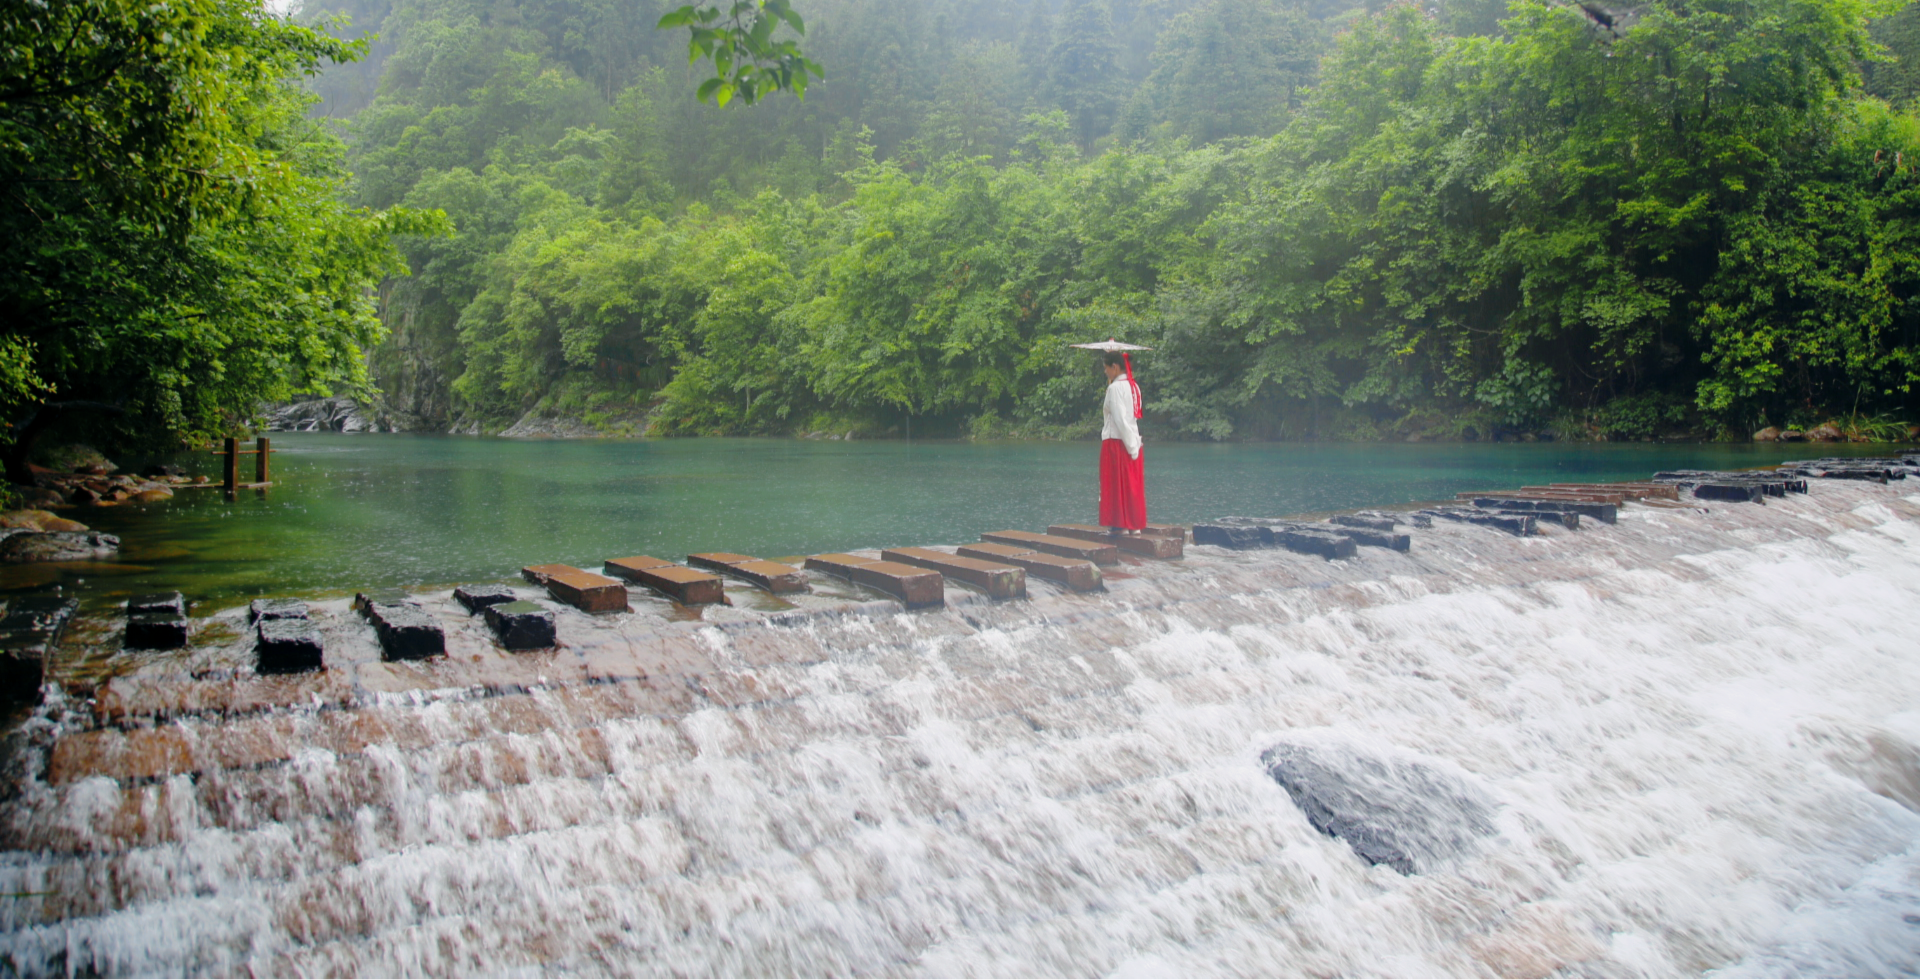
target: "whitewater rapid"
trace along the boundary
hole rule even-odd
[[[244,641],[202,647],[50,704],[13,736],[9,796],[0,807],[0,956],[17,973],[209,974],[1598,975],[1884,975],[1920,973],[1920,498],[1893,486],[1815,481],[1811,494],[1753,504],[1623,507],[1618,523],[1521,539],[1465,524],[1417,531],[1408,555],[1366,548],[1352,561],[1192,547],[1185,562],[1128,564],[1101,596],[1068,595],[1036,582],[1032,601],[998,604],[959,594],[945,611],[909,614],[873,600],[674,623],[650,605],[613,618],[562,613],[563,650],[516,657],[498,652],[442,591],[427,603],[449,625],[450,657],[427,665],[385,664],[343,602],[322,606],[332,669],[310,679],[260,680],[244,669]],[[1340,773],[1389,813],[1429,813],[1447,843],[1406,875],[1319,831],[1262,760],[1276,749]],[[1471,805],[1423,810],[1437,785]]]

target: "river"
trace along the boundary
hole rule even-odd
[[[420,587],[506,580],[524,565],[557,561],[592,568],[605,558],[644,553],[674,560],[694,552],[718,550],[768,556],[969,541],[982,531],[1094,520],[1097,489],[1093,443],[832,442],[762,439],[698,439],[655,441],[549,441],[418,435],[281,434],[274,437],[273,489],[227,501],[219,490],[183,490],[171,502],[69,513],[124,540],[117,562],[0,569],[0,589],[63,584],[100,609],[131,593],[180,590],[198,602],[232,602],[259,595],[336,596],[371,587]],[[1149,517],[1168,522],[1203,521],[1229,514],[1274,516],[1447,499],[1462,491],[1557,481],[1643,479],[1661,467],[1748,467],[1838,453],[1883,453],[1886,447],[1833,445],[1619,444],[1173,444],[1147,447]],[[193,460],[217,480],[217,460],[207,455]]]

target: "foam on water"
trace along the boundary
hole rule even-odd
[[[1353,562],[1195,548],[1183,564],[1134,564],[1094,598],[1040,589],[1028,604],[959,600],[948,611],[907,616],[875,603],[804,616],[673,624],[642,613],[561,621],[571,649],[513,660],[436,597],[453,655],[434,665],[385,665],[368,655],[267,694],[219,671],[245,649],[202,650],[43,712],[15,739],[24,776],[4,811],[0,950],[21,973],[1078,974],[1873,975],[1920,969],[1920,678],[1913,613],[1920,601],[1920,499],[1883,486],[1818,484],[1808,498],[1704,508],[1626,507],[1618,525],[1521,540],[1466,525],[1417,533],[1410,555],[1367,549]],[[1262,761],[1277,746],[1306,747],[1332,801],[1388,822],[1417,810],[1431,846],[1406,875],[1321,832]],[[328,656],[357,642],[350,617],[335,609]]]

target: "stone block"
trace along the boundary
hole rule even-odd
[[[181,648],[186,645],[189,631],[189,622],[185,616],[170,612],[138,613],[129,615],[125,633],[124,646],[128,648],[161,650]]]
[[[1193,542],[1197,545],[1212,545],[1237,550],[1245,550],[1274,547],[1272,528],[1261,526],[1239,526],[1196,524],[1193,528]]]
[[[1532,535],[1536,529],[1536,516],[1529,513],[1499,514],[1446,509],[1423,511],[1424,516],[1460,523],[1467,523],[1504,531],[1522,537]]]
[[[1403,553],[1410,551],[1410,535],[1401,533],[1335,524],[1324,529],[1328,532],[1349,538],[1358,546],[1383,548]]]
[[[984,561],[1016,565],[1032,576],[1057,582],[1077,591],[1096,591],[1104,588],[1103,578],[1097,566],[1089,561],[1061,557],[1028,550],[1022,546],[993,542],[984,542],[980,544],[961,546],[958,550],[960,556]]]
[[[981,537],[987,541],[1029,547],[1034,551],[1107,565],[1119,564],[1118,549],[1110,543],[1099,543],[1015,530],[984,533]]]
[[[1273,537],[1276,545],[1292,552],[1316,555],[1330,560],[1354,557],[1356,546],[1352,536],[1324,532],[1287,528],[1274,530]]]
[[[558,644],[555,615],[535,602],[517,601],[489,605],[483,608],[486,622],[504,648],[511,650],[520,650],[549,648]]]
[[[730,553],[719,552],[692,554],[688,556],[688,564],[723,572],[735,565],[759,560],[751,556]]]
[[[374,605],[387,605],[410,604],[412,600],[406,592],[396,589],[381,589],[357,592],[349,607],[365,616]]]
[[[648,569],[675,566],[673,562],[648,556],[633,556],[624,558],[610,559],[603,562],[603,573],[611,577],[634,580],[636,572]]]
[[[1613,504],[1570,501],[1528,500],[1476,497],[1471,500],[1476,507],[1513,513],[1569,513],[1611,524],[1617,523],[1618,506]]]
[[[807,591],[808,587],[803,573],[794,567],[770,561],[751,560],[726,567],[726,573],[747,580],[774,594],[787,594]]]
[[[262,674],[289,674],[320,669],[323,665],[323,642],[319,630],[310,620],[303,618],[269,618],[256,621],[256,670]]]
[[[1180,525],[1147,524],[1142,529],[1142,534],[1157,537],[1168,537],[1177,539],[1184,545],[1188,538],[1187,528]]]
[[[396,603],[369,601],[361,605],[360,610],[374,628],[385,660],[390,661],[423,659],[445,653],[445,639],[443,627],[423,608],[412,602]]]
[[[1048,535],[1112,545],[1120,550],[1150,558],[1168,560],[1182,558],[1184,551],[1184,533],[1178,538],[1168,535],[1112,535],[1109,529],[1091,525],[1059,524],[1048,527]]]
[[[543,564],[523,567],[521,573],[524,579],[534,585],[545,585],[552,575],[565,572],[578,572],[582,570],[563,564]]]
[[[995,600],[1026,597],[1026,573],[1023,568],[1008,563],[959,556],[924,548],[884,549],[882,556],[884,560],[932,570],[947,578],[977,587]]]
[[[129,615],[141,615],[170,614],[183,617],[187,615],[187,603],[183,594],[178,592],[135,595],[127,600],[126,608]]]
[[[881,559],[869,558],[841,553],[831,553],[808,557],[804,565],[808,571],[818,571],[853,580],[853,569],[859,566],[878,562]]]
[[[1693,496],[1698,499],[1749,502],[1760,502],[1765,494],[1764,488],[1757,484],[1729,483],[1700,483],[1693,488]]]
[[[475,585],[458,587],[454,591],[454,598],[470,613],[479,613],[489,606],[518,601],[519,597],[513,588],[502,585]]]
[[[1331,523],[1346,527],[1363,529],[1380,532],[1392,532],[1399,522],[1389,517],[1382,517],[1346,514],[1348,515],[1336,515],[1329,519]]]
[[[600,575],[575,569],[568,571],[549,574],[545,584],[552,597],[589,613],[625,611],[628,606],[627,589],[616,580]]]
[[[611,560],[605,563],[605,571],[611,576],[625,579],[661,593],[685,605],[724,602],[724,584],[717,575],[657,559],[641,557]]]
[[[249,608],[249,622],[255,624],[263,621],[276,620],[305,620],[309,618],[308,605],[303,601],[291,599],[256,599],[251,602]]]
[[[941,573],[906,564],[888,561],[875,561],[850,566],[854,582],[888,593],[899,599],[910,609],[944,606],[944,582]]]

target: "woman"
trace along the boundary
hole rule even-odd
[[[1146,525],[1142,455],[1142,441],[1136,424],[1142,413],[1142,400],[1139,388],[1133,381],[1130,362],[1123,352],[1107,351],[1103,358],[1103,367],[1108,383],[1104,400],[1100,471],[1101,485],[1099,521],[1114,534],[1138,534]]]

